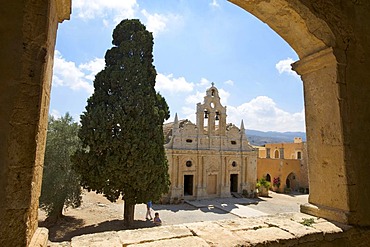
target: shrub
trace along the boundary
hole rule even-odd
[[[256,186],[258,188],[263,187],[267,189],[270,187],[270,182],[269,182],[264,178],[262,178],[258,180]]]

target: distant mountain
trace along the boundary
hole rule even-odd
[[[246,134],[251,145],[255,145],[262,146],[266,144],[267,143],[274,143],[289,142],[293,142],[295,136],[296,137],[301,137],[303,141],[306,141],[306,133],[304,132],[280,132],[270,131],[266,132],[254,130],[252,130],[246,129]]]

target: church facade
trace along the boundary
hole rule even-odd
[[[198,103],[196,113],[196,124],[186,120],[179,121],[176,115],[173,123],[164,124],[164,132],[166,141],[165,148],[169,166],[169,172],[171,183],[169,193],[165,196],[166,201],[173,202],[184,200],[200,199],[222,197],[231,197],[233,193],[250,193],[254,191],[257,178],[257,156],[258,152],[249,144],[246,135],[243,120],[239,128],[232,124],[226,124],[226,107],[221,105],[218,90],[213,84],[206,92],[203,103]]]

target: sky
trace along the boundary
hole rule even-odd
[[[304,107],[302,82],[300,78],[291,68],[290,64],[298,60],[298,56],[292,48],[268,26],[244,10],[225,0],[93,0],[72,0],[72,12],[70,20],[59,23],[56,46],[50,108],[50,114],[58,117],[68,112],[78,121],[87,104],[87,100],[94,91],[93,82],[95,75],[105,67],[104,56],[106,51],[112,47],[112,31],[122,19],[139,19],[154,36],[153,63],[157,71],[156,88],[165,98],[170,108],[170,118],[167,122],[173,121],[176,112],[180,119],[188,119],[195,123],[196,104],[203,101],[206,90],[214,82],[219,91],[222,105],[227,106],[227,123],[233,123],[239,127],[242,119],[246,129],[265,131],[305,131]]]

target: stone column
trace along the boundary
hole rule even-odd
[[[248,190],[248,192],[254,191],[257,180],[257,152],[259,151],[254,151],[248,153],[245,158],[246,172],[246,190]]]
[[[210,112],[209,110],[208,121],[208,133],[209,137],[214,136],[215,134],[215,113],[213,109]],[[210,141],[210,145],[211,149],[213,147],[211,142]],[[209,140],[211,141],[211,137]]]
[[[205,160],[205,156],[203,156],[201,157],[202,169],[202,185],[204,189],[206,195],[207,178],[206,164]],[[208,164],[209,166],[209,163]]]
[[[23,1],[4,1],[0,7],[4,10],[0,16],[1,29],[3,34],[0,40],[0,67],[2,72],[0,84],[0,163],[0,246],[29,246],[32,238],[38,226],[38,208],[41,185],[48,113],[55,42],[58,23],[69,17],[71,5],[70,1],[51,1],[43,0],[37,1],[25,0]]]
[[[221,190],[221,197],[229,197],[231,196],[230,191],[230,181],[229,183],[230,176],[228,172],[227,156],[225,155],[226,156],[221,156],[221,171],[222,177]]]
[[[241,194],[245,188],[246,180],[246,171],[245,166],[248,165],[244,163],[244,157],[242,152],[241,151],[240,158],[240,164],[236,164],[239,166],[240,166],[240,180]]]
[[[180,158],[178,154],[176,156],[174,168],[174,182],[176,189],[179,187],[179,158]]]
[[[345,148],[343,138],[342,118],[338,80],[337,74],[338,64],[331,48],[328,48],[304,58],[294,64],[293,67],[302,77],[304,84],[304,91],[307,135],[308,166],[310,182],[310,187],[309,204],[301,206],[301,211],[307,213],[348,224],[349,204],[348,184],[345,157]]]
[[[204,133],[204,110],[201,104],[199,103],[197,104],[196,121],[196,125],[198,129],[198,135],[203,135]]]

